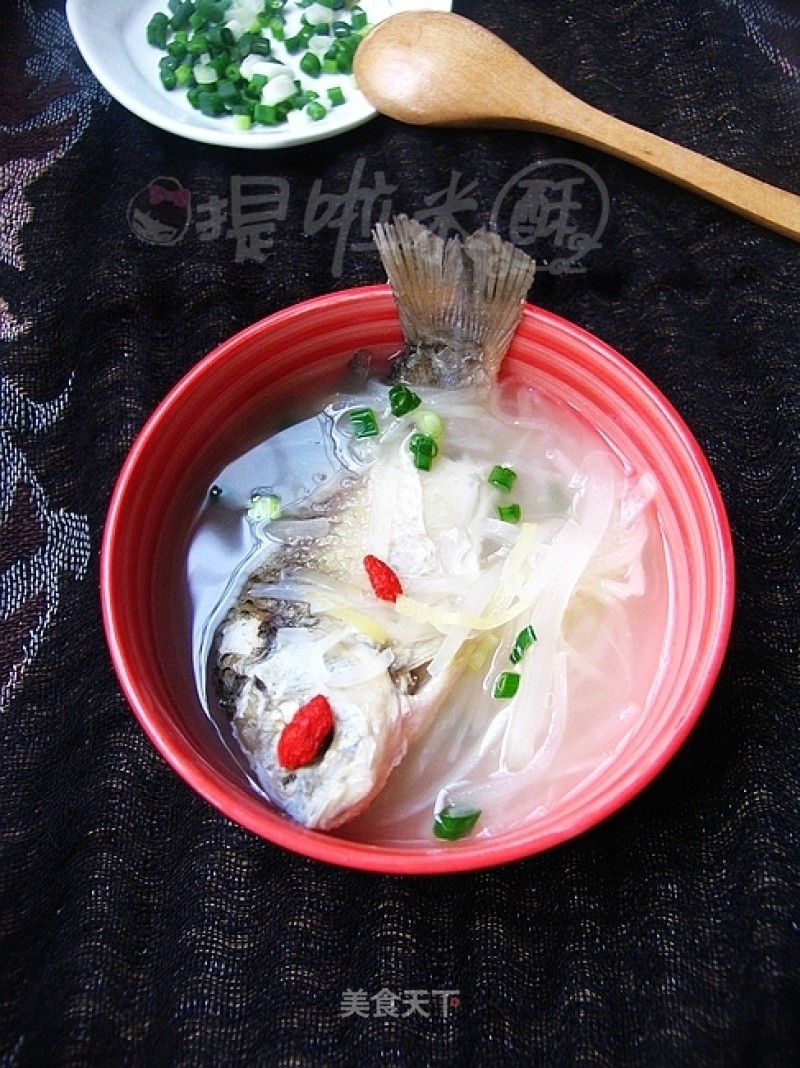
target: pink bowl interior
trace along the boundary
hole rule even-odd
[[[187,620],[190,613],[185,578],[187,539],[216,473],[242,449],[243,428],[256,424],[266,396],[272,409],[295,407],[299,396],[336,383],[355,349],[400,345],[401,334],[393,299],[387,286],[372,286],[324,296],[284,310],[244,330],[214,350],[179,382],[148,421],[123,466],[108,513],[101,558],[101,593],[105,627],[114,666],[135,715],[162,755],[189,785],[236,823],[283,847],[320,860],[361,869],[399,873],[442,873],[479,868],[519,859],[570,838],[600,821],[642,789],[673,755],[700,714],[717,677],[730,632],[734,595],[731,536],[718,490],[700,448],[672,406],[629,362],[583,329],[529,305],[506,361],[507,370],[534,378],[580,411],[624,454],[658,477],[658,518],[668,558],[671,623],[645,719],[602,771],[547,811],[493,838],[455,843],[406,844],[363,841],[307,830],[275,811],[252,788],[243,767],[202,708],[194,683]]]

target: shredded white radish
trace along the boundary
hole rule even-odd
[[[525,767],[533,757],[536,746],[536,723],[548,713],[548,700],[552,703],[554,690],[553,674],[559,661],[558,657],[563,621],[573,591],[607,530],[612,517],[615,491],[614,472],[608,457],[598,452],[587,457],[582,470],[584,490],[580,519],[566,522],[553,545],[556,557],[536,600],[531,621],[538,638],[534,652],[539,670],[530,670],[524,674],[522,686],[514,699],[502,748],[502,765],[513,772]]]
[[[477,581],[464,598],[462,612],[467,618],[471,615],[480,616],[496,592],[501,568],[499,564],[486,571]],[[450,628],[428,668],[429,674],[433,677],[440,675],[448,668],[469,636],[472,628],[468,625],[456,624]]]

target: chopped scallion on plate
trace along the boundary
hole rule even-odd
[[[168,0],[168,13],[157,11],[146,25],[146,42],[165,54],[158,67],[160,83],[166,91],[185,90],[187,102],[208,117],[233,117],[238,129],[285,124],[292,113],[303,114],[313,123],[325,118],[331,109],[346,102],[355,50],[370,26],[367,15],[360,7],[335,0],[331,3],[283,0]],[[335,75],[336,82],[312,94],[310,85],[329,75]]]

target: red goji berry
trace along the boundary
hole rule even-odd
[[[363,560],[364,565],[374,593],[380,599],[394,602],[403,592],[399,578],[390,566],[378,558],[372,555],[366,555]]]
[[[321,752],[334,728],[333,712],[327,699],[322,695],[317,695],[298,709],[292,720],[284,727],[277,745],[277,755],[279,763],[284,769],[292,771],[312,763]]]

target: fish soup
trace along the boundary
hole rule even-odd
[[[231,457],[213,481],[191,537],[187,562],[193,660],[198,694],[217,731],[268,805],[269,788],[219,697],[214,636],[249,574],[288,546],[299,558],[269,577],[267,595],[299,600],[312,595],[291,577],[330,535],[331,514],[346,515],[359,531],[325,571],[341,585],[321,595],[335,618],[363,632],[391,673],[393,650],[433,639],[426,658],[412,670],[447,679],[446,693],[396,753],[387,755],[386,779],[367,807],[331,832],[361,842],[433,843],[436,814],[449,809],[479,812],[469,838],[490,837],[566,803],[626,745],[646,711],[670,627],[668,565],[654,497],[658,484],[616,427],[613,444],[589,399],[520,361],[509,360],[495,390],[476,395],[418,388],[419,408],[395,418],[387,406],[387,388],[377,375],[363,390],[312,401],[290,426],[280,429],[275,413],[263,412],[263,440]],[[403,592],[398,604],[374,598],[360,563],[373,548],[396,559]],[[432,467],[409,474],[407,447],[420,425],[441,429]],[[356,437],[350,412],[375,412],[380,431],[376,437]],[[394,518],[404,528],[406,541],[390,547],[378,516]],[[399,488],[427,479],[438,480],[436,492],[414,501]],[[510,487],[489,480],[498,467],[514,476]],[[433,557],[421,565],[417,559],[424,538]],[[370,667],[355,688],[366,695]],[[441,567],[443,555],[458,562]]]

